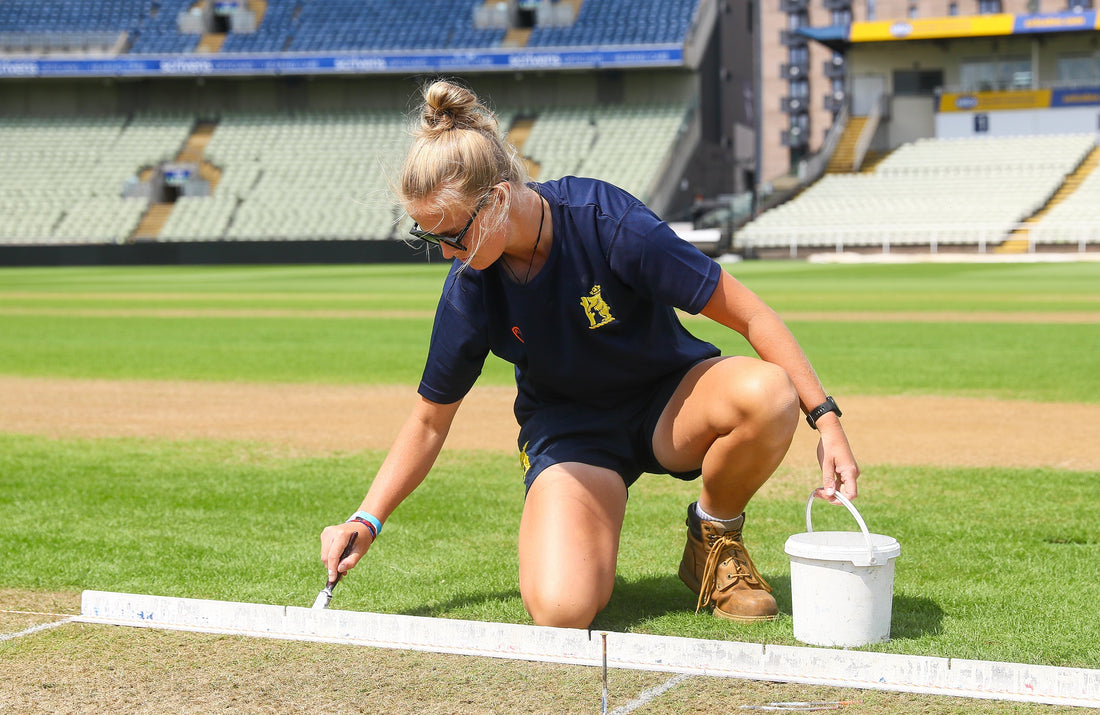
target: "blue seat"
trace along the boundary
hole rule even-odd
[[[399,3],[392,0],[281,0],[269,3],[262,22],[254,34],[229,33],[221,52],[311,52],[373,50],[426,50],[500,47],[506,32],[502,29],[476,29],[473,22],[474,11],[484,0],[419,0],[415,3]],[[191,8],[193,0],[0,0],[0,33],[128,31],[133,39],[131,53],[186,53],[194,50],[198,37],[178,33],[177,16]],[[528,47],[584,46],[683,42],[698,0],[595,0],[584,3],[573,26],[561,28],[534,27]]]

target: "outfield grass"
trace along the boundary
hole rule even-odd
[[[419,379],[444,266],[424,266],[9,269],[0,271],[0,375],[356,384],[415,384]],[[871,394],[950,394],[1044,401],[1100,402],[1100,323],[1041,322],[1041,315],[1067,311],[1100,313],[1100,264],[1017,265],[815,266],[799,263],[745,263],[731,270],[782,312],[881,312],[882,321],[793,320],[789,323],[826,384],[835,392]],[[895,313],[1016,311],[1040,316],[1025,323],[981,322],[898,322]],[[706,320],[690,320],[691,329],[732,355],[752,352],[742,338]],[[491,358],[482,377],[482,384],[511,384],[512,367]]]
[[[0,434],[0,586],[52,590],[94,589],[309,605],[322,583],[316,533],[361,492],[383,455],[376,452],[294,459],[262,446],[227,443],[51,439]],[[0,269],[0,375],[281,382],[416,384],[444,269],[440,266]],[[860,505],[873,530],[895,536],[903,546],[895,587],[894,639],[874,648],[894,652],[1099,667],[1100,474],[1049,470],[963,469],[862,465],[876,472],[876,498]],[[896,322],[893,311],[1100,312],[1100,264],[860,267],[748,262],[730,269],[782,312],[877,311],[881,321],[793,321],[791,325],[830,389],[843,394],[938,394],[1095,403],[1100,400],[1100,323]],[[447,453],[432,477],[401,508],[371,557],[337,590],[337,607],[526,623],[516,587],[514,543],[523,494],[513,455]],[[793,644],[790,618],[747,628],[693,615],[694,598],[674,577],[683,538],[682,513],[695,488],[664,478],[643,479],[628,511],[616,596],[596,625],[600,628]],[[784,536],[801,530],[801,504],[765,491],[755,501],[747,538],[762,571],[774,583],[782,611],[790,611]],[[701,321],[690,327],[730,352],[746,352],[744,342]],[[821,528],[850,528],[841,510],[820,510]],[[508,384],[511,368],[494,360],[482,380]]]

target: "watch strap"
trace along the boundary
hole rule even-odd
[[[811,428],[817,429],[816,421],[829,412],[834,412],[839,418],[843,415],[833,397],[829,396],[825,402],[811,410],[806,416],[806,419]]]

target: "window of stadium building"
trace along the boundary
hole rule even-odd
[[[1093,0],[1068,0],[1067,9],[1071,12],[1082,12],[1093,9],[1094,5]]]
[[[1001,0],[979,0],[978,9],[979,14],[999,14],[1003,12]]]
[[[963,91],[993,91],[1030,88],[1032,79],[1031,60],[1023,57],[1005,57],[1003,58],[977,58],[965,60],[960,64],[960,78]]]
[[[1094,85],[1100,82],[1100,56],[1088,54],[1060,56],[1057,60],[1057,76],[1059,85],[1068,86]]]
[[[893,74],[893,87],[895,96],[930,96],[943,86],[944,82],[943,70],[896,70]]]

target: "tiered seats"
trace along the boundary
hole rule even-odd
[[[258,27],[256,32],[244,34],[232,33],[228,34],[220,52],[227,53],[237,53],[282,52],[290,42],[296,27],[295,20],[298,3],[286,2],[268,2],[262,23]]]
[[[591,149],[596,137],[596,129],[593,117],[594,107],[562,106],[539,110],[529,136],[524,145],[524,153],[541,167],[539,175],[540,179],[557,178],[578,173],[582,159]]]
[[[400,3],[389,0],[297,0],[293,2],[269,2],[256,33],[229,33],[220,51],[224,53],[301,52],[356,50],[425,50],[489,48],[501,46],[506,29],[478,29],[474,23],[475,10],[484,4],[484,0],[423,0],[413,3]],[[193,52],[200,36],[178,32],[177,16],[195,6],[195,0],[5,0],[0,3],[0,36],[38,33],[118,31],[128,33],[132,41],[130,52],[137,54],[164,54]],[[612,46],[683,43],[699,0],[595,0],[583,3],[574,24],[566,27],[535,27],[531,34],[528,47],[591,46]]]
[[[204,159],[221,169],[221,177],[211,197],[180,197],[160,231],[161,241],[379,239],[404,236],[407,220],[396,207],[390,182],[398,173],[409,143],[406,116],[395,110],[363,112],[223,113],[205,149]],[[148,114],[129,119],[0,120],[0,208],[6,220],[0,223],[0,240],[23,242],[120,242],[128,239],[148,205],[146,199],[122,199],[123,188],[144,168],[175,159],[197,118],[182,114]],[[644,200],[674,144],[688,105],[671,103],[607,107],[526,109],[523,114],[538,117],[523,150],[541,165],[540,180],[575,174],[608,179]],[[499,108],[502,131],[508,127],[518,108]]]
[[[148,16],[154,4],[153,0],[4,0],[0,5],[0,29],[7,32],[103,31],[107,30],[130,31],[136,28],[142,19]]]
[[[652,183],[670,152],[687,113],[687,105],[682,103],[607,106],[555,107],[539,110],[530,135],[524,145],[524,153],[540,165],[539,179],[559,178],[566,175],[581,175],[604,179],[620,186],[644,201],[648,201]]]
[[[591,0],[583,3],[574,25],[566,27],[536,27],[532,32],[527,47],[591,46],[683,43],[699,0]]]
[[[142,169],[174,157],[188,134],[192,119],[187,115],[141,115],[130,121],[120,117],[86,117],[66,119],[0,119],[0,215],[0,240],[32,243],[119,242],[127,239],[147,207],[146,199],[122,198],[123,188]]]
[[[482,30],[473,28],[473,11],[483,0],[421,0],[415,3],[395,3],[390,0],[316,0],[304,3],[287,51],[331,51],[365,49],[376,50],[482,48],[498,46],[505,35],[505,30]]]
[[[135,54],[168,54],[193,52],[201,36],[192,34],[183,34],[178,31],[177,18],[180,13],[185,12],[194,4],[194,0],[159,0],[156,14],[144,17],[138,26],[129,51]]]
[[[1052,207],[1030,231],[1037,242],[1056,244],[1090,242],[1100,241],[1100,169],[1094,169],[1074,192],[1062,202]]]
[[[395,205],[390,180],[397,175],[408,145],[405,116],[396,111],[363,113],[225,114],[206,149],[206,158],[224,170],[213,198],[180,199],[161,233],[162,240],[265,240],[376,239],[403,236],[408,222]],[[576,173],[610,179],[642,198],[675,139],[687,108],[681,105],[640,105],[624,109],[541,109],[524,151],[542,164],[540,179],[548,179]],[[502,129],[508,126],[517,109],[498,108]]]
[[[194,4],[193,0],[70,0],[4,0],[0,5],[0,38],[41,35],[72,36],[72,44],[78,44],[79,35],[100,35],[105,32],[127,33],[131,40],[130,53],[179,53],[193,50],[198,40],[197,35],[184,35],[178,32],[176,16]]]
[[[297,3],[270,3],[258,31],[252,34],[229,34],[221,52],[319,52],[350,50],[410,50],[499,47],[505,30],[480,30],[473,26],[473,8],[483,0],[425,0],[414,3],[395,3],[389,0],[301,0]]]
[[[761,247],[806,247],[843,245],[968,244],[999,242],[1023,220],[1040,209],[1096,143],[1092,134],[940,140],[924,139],[899,148],[883,161],[873,174],[827,175],[794,200],[768,212],[743,228],[737,236],[737,245]]]
[[[647,203],[651,198],[650,193],[664,163],[668,158],[687,116],[688,108],[685,103],[657,103],[608,107],[598,107],[596,111],[597,140],[577,171],[581,175],[605,179],[614,183]]]
[[[225,114],[206,149],[205,158],[224,170],[215,195],[209,199],[186,199],[179,202],[161,233],[162,240],[230,239],[234,240],[386,238],[393,233],[396,217],[387,177],[397,171],[407,146],[404,117],[398,112],[315,113],[283,114]]]

